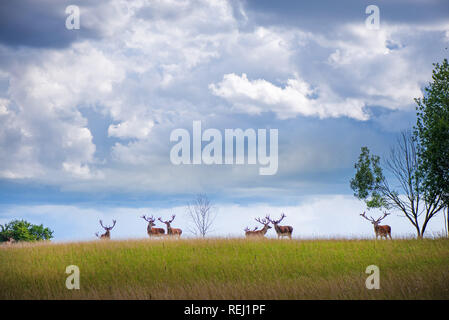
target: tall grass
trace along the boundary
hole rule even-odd
[[[230,239],[216,239],[100,241],[72,243],[21,244],[0,248],[0,299],[7,299],[449,299],[449,240],[442,239],[378,241],[370,240],[278,240],[274,239],[252,240],[234,238]],[[81,290],[68,290],[65,286],[66,277],[65,270],[67,265],[76,265],[80,268]],[[369,290],[365,288],[366,268],[370,265],[377,265],[380,269],[380,290]]]

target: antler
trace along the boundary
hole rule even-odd
[[[276,220],[270,220],[271,223],[276,224],[280,223],[286,216],[284,213],[282,213],[280,219]]]
[[[148,222],[154,222],[155,220],[156,219],[152,216],[148,218],[144,215],[140,218],[142,218]]]
[[[359,215],[365,218],[365,219],[371,222],[375,222],[375,218],[374,220],[371,216],[371,219],[366,216],[365,212],[362,212],[364,213]]]
[[[111,227],[105,226],[103,224],[101,219],[100,221],[100,225],[106,230],[110,230],[115,226],[116,222],[116,220],[113,220],[113,225]]]
[[[176,215],[172,215],[172,216],[171,220],[163,221],[160,216],[158,219],[158,220],[162,222],[163,223],[168,224],[166,223],[171,223],[174,219]]]
[[[256,231],[258,227],[256,227],[252,230],[249,229],[249,227],[247,227],[243,230],[246,232],[251,231],[253,232]]]
[[[262,220],[259,219],[261,218],[256,218],[255,220],[260,223],[264,225],[266,225],[270,222],[268,218],[268,216],[267,216]]]
[[[387,216],[391,214],[384,211],[384,215],[380,218],[377,219],[376,222],[380,222],[382,220]]]

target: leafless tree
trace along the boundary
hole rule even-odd
[[[396,145],[391,149],[389,157],[385,160],[385,168],[395,179],[397,185],[393,186],[388,183],[385,177],[382,180],[380,188],[388,207],[396,209],[402,212],[407,219],[412,223],[416,230],[418,238],[422,238],[429,222],[438,212],[444,208],[444,204],[439,195],[427,194],[423,187],[423,181],[419,171],[419,160],[417,152],[416,144],[410,131],[403,131],[399,137]]]
[[[211,231],[213,223],[216,217],[216,211],[208,198],[205,194],[200,194],[196,196],[195,200],[188,204],[187,209],[187,213],[193,224],[189,229],[190,232],[196,236],[205,237],[207,233]]]

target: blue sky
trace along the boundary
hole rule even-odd
[[[47,225],[54,230],[57,240],[91,239],[98,228],[98,219],[118,220],[114,235],[121,238],[145,236],[146,223],[138,217],[143,214],[166,215],[176,212],[178,225],[188,227],[185,204],[198,193],[206,193],[215,202],[217,215],[214,235],[240,235],[245,226],[256,226],[254,218],[265,214],[280,215],[283,210],[298,237],[341,235],[373,236],[372,226],[358,216],[364,209],[363,204],[352,196],[349,183],[360,148],[365,145],[381,156],[387,153],[400,130],[411,128],[415,122],[414,98],[422,95],[422,88],[430,81],[432,65],[447,56],[449,41],[449,5],[444,1],[247,1],[26,1],[20,0],[0,3],[0,224],[17,217]],[[170,132],[177,128],[191,129],[193,120],[201,120],[203,128],[215,128],[223,131],[228,128],[275,128],[279,130],[279,168],[275,176],[259,176],[257,165],[174,166],[170,161]],[[370,31],[365,25],[365,7],[374,3],[380,8],[380,29]],[[67,5],[79,5],[81,14],[79,31],[65,29]],[[395,213],[387,219],[395,234],[406,235],[414,231],[407,221]],[[442,231],[442,217],[437,217],[429,227],[429,232]]]

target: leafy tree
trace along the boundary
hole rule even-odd
[[[381,165],[379,156],[371,155],[367,147],[362,147],[361,153],[358,161],[355,165],[356,173],[350,184],[356,197],[366,202],[368,209],[377,208],[395,209],[402,212],[411,224],[415,227],[418,238],[422,238],[429,222],[438,212],[444,208],[444,204],[438,195],[429,196],[423,186],[423,179],[419,169],[419,158],[416,149],[416,143],[410,131],[405,131],[400,134],[396,144],[392,147],[389,155]],[[388,180],[383,173],[383,168],[389,173]]]
[[[14,220],[4,225],[0,225],[1,230],[0,233],[0,242],[8,241],[11,238],[17,241],[27,241],[48,240],[53,238],[53,233],[50,229],[46,228],[42,225],[35,225],[28,222],[24,220]]]
[[[366,147],[362,147],[358,162],[355,165],[356,173],[354,178],[350,180],[350,185],[354,192],[354,196],[361,200],[364,200],[368,208],[369,209],[387,207],[386,203],[380,192],[380,185],[384,177],[382,171],[382,169],[379,164],[380,158],[374,155],[370,155],[370,150]]]
[[[448,209],[449,205],[449,67],[448,60],[445,58],[441,64],[437,63],[434,66],[432,80],[426,88],[423,97],[415,99],[417,114],[417,123],[415,127],[415,136],[417,140],[418,148],[418,152],[420,159],[420,170],[423,177],[423,187],[426,191],[427,197],[432,197],[439,196]]]

